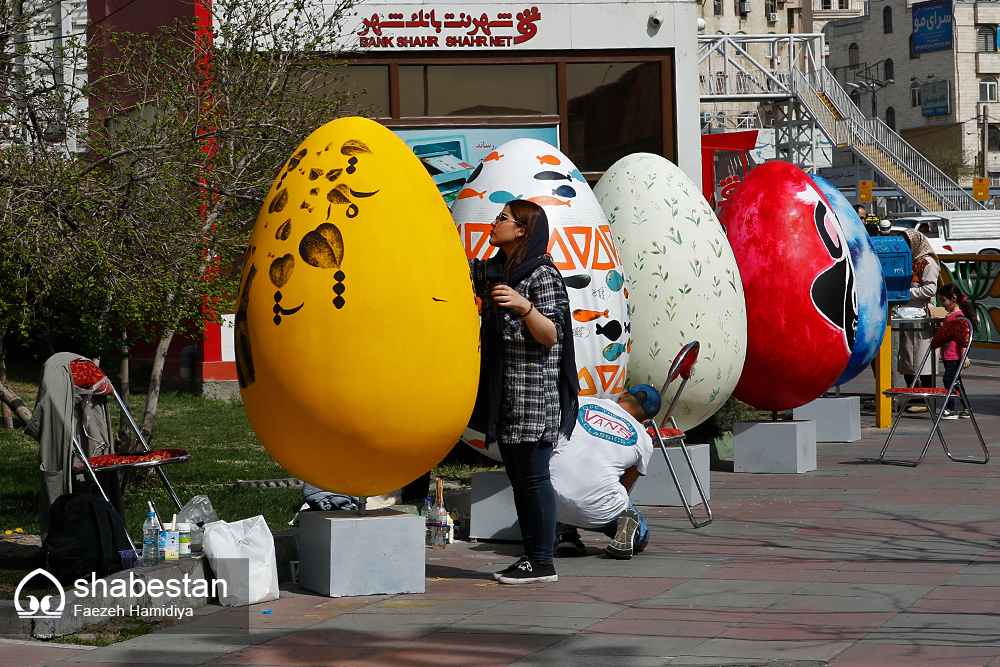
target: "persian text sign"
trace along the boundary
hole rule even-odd
[[[414,12],[415,5],[404,5],[391,7],[374,5],[381,11],[360,12],[353,32],[357,39],[355,46],[358,50],[401,49],[445,49],[500,50],[518,48],[567,48],[568,44],[553,44],[545,33],[554,31],[545,29],[564,22],[551,20],[549,14],[560,11],[551,7],[523,7],[513,8],[494,5],[480,7],[464,5],[423,7]]]
[[[917,54],[952,49],[953,45],[952,16],[952,0],[943,0],[912,5],[912,15],[913,27],[912,31],[913,45],[913,53]]]
[[[949,81],[945,80],[921,85],[922,116],[946,115],[950,113],[950,86]]]

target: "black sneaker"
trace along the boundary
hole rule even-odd
[[[522,562],[527,560],[527,556],[521,556],[521,558],[515,562],[509,565],[505,568],[497,572],[493,573],[493,578],[498,581],[501,577],[514,571]]]
[[[630,559],[633,555],[633,543],[639,527],[638,512],[629,506],[618,518],[616,535],[612,541],[606,548],[606,555],[611,558],[618,559]]]
[[[543,567],[533,563],[529,558],[525,558],[517,563],[515,568],[511,572],[501,575],[498,579],[500,584],[517,585],[557,582],[558,577],[553,566],[551,565]]]
[[[562,533],[556,536],[554,544],[554,551],[560,556],[580,556],[586,554],[586,548],[577,532],[572,532]]]

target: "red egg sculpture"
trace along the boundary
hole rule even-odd
[[[726,229],[740,271],[746,299],[748,334],[745,367],[733,395],[754,408],[780,412],[812,402],[835,384],[848,363],[857,315],[851,258],[835,212],[807,174],[790,163],[775,161],[758,166],[741,182],[724,207],[719,218]]]

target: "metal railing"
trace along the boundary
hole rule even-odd
[[[766,35],[699,35],[700,90],[702,101],[730,101],[742,98],[746,100],[784,100],[795,96],[792,87],[793,73],[802,70],[812,71],[824,52],[823,34],[770,34]]]
[[[837,146],[849,145],[856,150],[870,147],[910,178],[939,204],[942,210],[979,210],[985,207],[945,174],[936,166],[878,118],[866,118],[829,70],[824,69],[819,72],[820,89],[841,116],[835,128],[823,127],[823,117],[816,117],[822,129]],[[818,77],[807,77],[803,75],[803,83],[796,83],[797,91],[811,85]],[[926,202],[920,200],[919,193],[907,191],[909,198],[922,207],[926,207]],[[893,175],[879,169],[885,177],[907,190]]]
[[[873,166],[903,194],[920,208],[927,210],[978,210],[986,208],[878,118],[866,118],[832,73],[820,64],[824,48],[823,34],[783,34],[779,35],[699,35],[700,94],[703,102],[739,101],[780,102],[787,100],[800,104],[822,132],[837,146],[849,147]]]

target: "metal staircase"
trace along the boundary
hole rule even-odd
[[[810,133],[818,129],[837,147],[849,149],[873,168],[915,206],[925,211],[979,210],[986,208],[878,118],[866,118],[828,69],[816,65],[824,51],[823,34],[807,35],[723,35],[699,36],[701,102],[771,102],[780,110],[775,123],[779,137],[778,154],[809,170],[812,165],[808,150]],[[761,46],[769,56],[760,59]],[[786,65],[778,69],[782,57]]]

